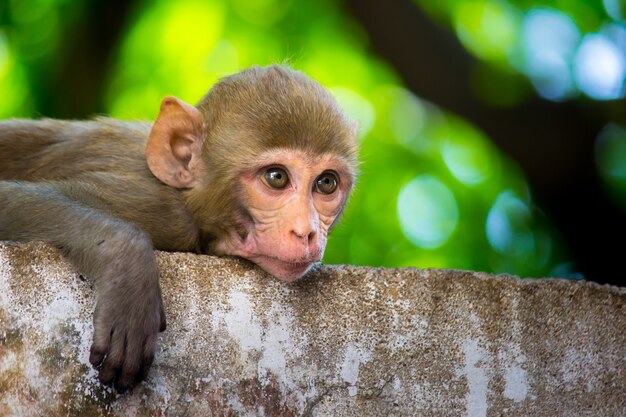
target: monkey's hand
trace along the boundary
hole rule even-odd
[[[79,270],[95,281],[97,300],[94,319],[94,337],[90,358],[91,363],[100,369],[100,380],[104,383],[114,383],[118,391],[123,391],[144,378],[153,360],[158,332],[165,329],[165,318],[158,279],[158,272],[152,244],[147,234],[138,228],[102,211],[85,205],[76,196],[89,194],[91,188],[79,182],[62,181],[58,182],[36,183],[12,181],[0,181],[0,239],[23,241],[42,240],[61,248]],[[96,201],[92,196],[88,201]]]
[[[113,383],[117,391],[123,392],[145,378],[154,358],[158,332],[165,330],[166,324],[158,277],[158,271],[151,242],[143,232],[136,229],[121,231],[99,243],[102,263],[99,275],[96,279],[97,301],[94,317],[94,336],[90,354],[90,362],[99,369],[99,378],[102,383],[109,384]]]

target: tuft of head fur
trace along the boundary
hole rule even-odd
[[[356,175],[357,157],[356,126],[349,122],[335,99],[322,85],[300,72],[281,65],[273,65],[265,67],[256,66],[219,80],[197,105],[204,118],[206,136],[203,143],[202,156],[206,169],[202,181],[205,187],[188,191],[186,196],[188,205],[200,223],[199,228],[213,239],[233,227],[233,213],[239,209],[237,200],[238,190],[232,188],[241,174],[254,165],[259,154],[272,149],[299,149],[313,156],[327,154],[338,155],[350,167],[352,177]]]

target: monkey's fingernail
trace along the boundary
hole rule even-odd
[[[91,354],[89,358],[89,361],[94,368],[99,369],[103,362],[104,357],[100,355]]]

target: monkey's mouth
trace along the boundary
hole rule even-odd
[[[267,272],[271,274],[278,279],[282,281],[289,282],[296,280],[306,274],[312,265],[320,259],[314,259],[302,261],[295,261],[295,262],[280,260],[280,259],[268,256],[260,256],[253,260],[258,265]]]

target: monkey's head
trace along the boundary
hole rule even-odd
[[[335,100],[321,85],[301,73],[282,66],[255,67],[220,80],[195,107],[173,97],[165,98],[149,137],[146,152],[148,165],[155,176],[168,185],[183,189],[187,206],[192,213],[202,234],[208,237],[207,250],[213,254],[238,256],[248,259],[281,280],[291,281],[305,274],[311,265],[322,258],[328,233],[340,216],[355,181],[357,162],[356,127],[348,121]]]

